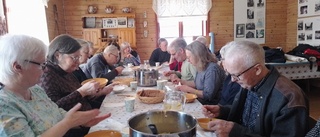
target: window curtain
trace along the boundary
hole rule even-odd
[[[7,30],[7,26],[6,21],[5,14],[4,10],[5,12],[4,5],[4,0],[0,0],[0,36],[4,35],[8,32]]]
[[[48,7],[47,2],[48,4],[49,0],[42,0],[43,3],[45,7]]]
[[[156,14],[157,14],[158,18],[165,17],[175,17],[194,16],[207,16],[207,14],[211,8],[212,6],[212,1],[210,0],[153,0],[153,7],[152,7]]]

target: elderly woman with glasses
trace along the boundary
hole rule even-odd
[[[80,50],[80,56],[79,61],[80,65],[86,63],[90,55],[90,43],[87,41],[83,39],[78,39],[77,37],[77,43],[78,41],[81,47]],[[75,71],[71,72],[75,75],[73,76],[76,76],[80,83],[87,79],[86,75],[85,74],[79,66]]]
[[[47,46],[41,41],[32,37],[24,35],[10,35],[8,34],[0,38],[0,109],[0,137],[11,136],[26,136],[30,137],[41,136],[52,136],[56,137],[69,136],[78,136],[81,134],[71,134],[72,129],[80,129],[79,125],[91,127],[102,120],[110,116],[110,114],[98,116],[100,111],[97,109],[86,111],[78,111],[82,105],[78,103],[74,104],[68,112],[62,109],[56,104],[50,100],[43,89],[37,85],[41,76],[46,69],[46,60],[45,56],[47,52]]]
[[[127,42],[123,42],[120,46],[121,52],[121,56],[122,54],[121,58],[120,62],[121,62],[125,65],[129,64],[127,63],[132,63],[132,65],[137,66],[141,65],[140,64],[140,58],[137,52],[133,50],[132,49],[130,45],[131,44]]]
[[[81,47],[79,43],[72,37],[70,35],[62,34],[53,39],[50,44],[47,59],[47,69],[41,77],[39,85],[45,90],[49,98],[53,101],[60,107],[66,110],[70,110],[72,107],[78,103],[81,103],[82,105],[80,110],[90,110],[94,108],[100,108],[102,102],[106,95],[110,93],[113,89],[113,85],[107,86],[101,89],[100,88],[99,83],[95,81],[91,81],[83,85],[81,85],[77,78],[76,78],[72,72],[79,68],[80,61],[81,57]],[[84,130],[87,130],[86,133],[88,132],[89,128],[85,128]]]
[[[225,78],[225,73],[221,67],[216,63],[217,61],[214,55],[210,53],[205,45],[198,41],[194,41],[186,47],[186,55],[187,59],[191,64],[195,66],[197,71],[196,74],[194,81],[189,81],[181,80],[181,82],[182,86],[178,86],[177,89],[184,92],[196,94],[198,96],[198,100],[203,104],[218,104],[219,101],[222,88],[223,82]]]

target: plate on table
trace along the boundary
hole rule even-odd
[[[116,93],[120,93],[124,91],[128,86],[127,85],[123,85],[119,84],[121,85],[115,85],[113,88],[113,92]]]
[[[84,136],[87,137],[122,137],[121,133],[117,131],[113,130],[102,130],[98,131],[92,132]]]

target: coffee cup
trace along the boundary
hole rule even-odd
[[[133,112],[134,110],[135,98],[133,97],[127,97],[123,100],[125,100],[125,108],[127,112]]]
[[[137,89],[138,84],[137,81],[131,81],[130,84],[131,91],[135,92]]]

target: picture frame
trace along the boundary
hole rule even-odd
[[[118,17],[117,20],[117,27],[120,28],[127,28],[127,23],[128,25],[127,18],[128,17]]]
[[[103,23],[102,27],[105,28],[117,28],[117,18],[103,18],[102,21],[102,25]]]
[[[134,18],[129,18],[128,21],[128,28],[134,28],[135,26],[135,22]]]

